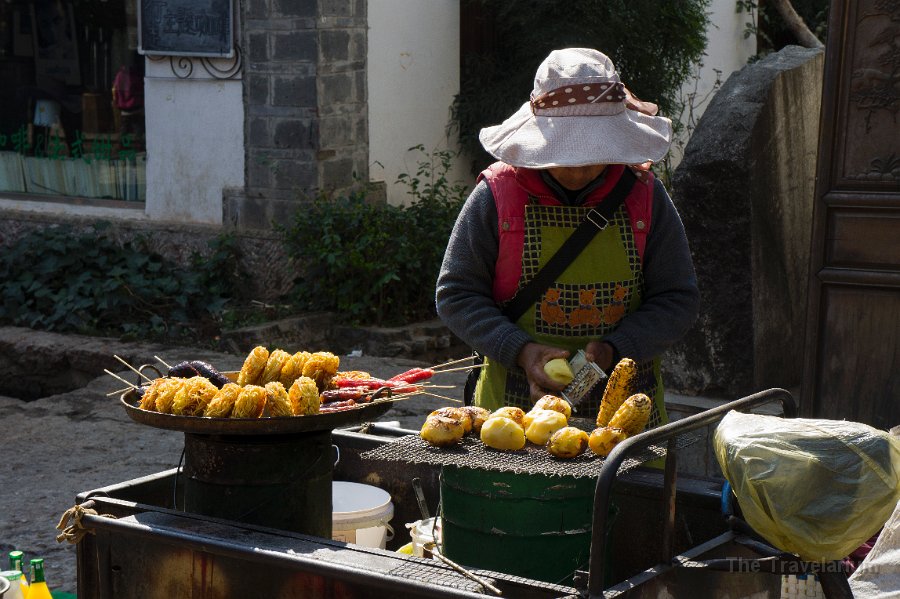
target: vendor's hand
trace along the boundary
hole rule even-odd
[[[585,348],[585,355],[588,360],[594,362],[606,373],[610,373],[614,366],[613,362],[614,356],[614,349],[612,345],[607,342],[601,341],[590,341]]]
[[[553,392],[561,391],[565,385],[551,379],[544,370],[544,366],[549,360],[557,358],[567,359],[569,355],[568,351],[556,347],[530,342],[523,347],[517,359],[517,364],[524,372],[529,383],[531,398],[535,401],[544,395]]]

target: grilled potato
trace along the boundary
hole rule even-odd
[[[456,444],[461,440],[465,433],[465,429],[462,419],[438,415],[432,415],[427,417],[420,431],[420,437],[431,445],[442,447],[448,446]]]
[[[509,406],[503,407],[496,410],[490,415],[488,419],[496,417],[505,417],[514,421],[524,432],[524,421],[525,413],[521,408]]]
[[[589,435],[584,431],[575,427],[568,426],[560,429],[551,435],[548,446],[548,451],[556,457],[569,459],[576,457],[585,451],[589,444]]]
[[[606,457],[616,445],[626,439],[628,435],[624,429],[609,427],[602,427],[594,429],[589,437],[589,446],[592,451],[599,456]]]
[[[476,434],[480,434],[481,429],[484,423],[490,415],[490,412],[484,408],[473,406],[464,406],[459,409],[463,410],[469,414],[472,420],[472,429]]]
[[[501,450],[519,450],[523,448],[526,440],[524,431],[518,423],[510,418],[503,416],[495,416],[493,415],[485,421],[480,432],[480,439],[486,446]]]
[[[553,410],[538,409],[528,413],[533,415],[525,432],[527,440],[533,444],[541,446],[546,445],[552,434],[567,425],[567,420],[564,414]]]
[[[560,397],[548,394],[543,396],[535,403],[534,408],[539,409],[546,409],[558,411],[563,414],[567,419],[571,417],[571,406],[566,400]]]

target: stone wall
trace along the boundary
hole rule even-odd
[[[793,388],[799,386],[802,362],[813,199],[824,52],[793,46],[771,55],[732,75],[713,99],[693,133],[670,190],[684,222],[692,250],[702,298],[700,321],[682,343],[668,353],[667,385],[683,392],[733,397],[772,387]]]
[[[252,275],[249,281],[249,296],[260,301],[271,301],[290,291],[296,274],[276,232],[260,230],[249,233],[236,235],[243,269]],[[158,253],[167,259],[186,267],[190,266],[190,258],[196,253],[203,255],[211,251],[207,243],[226,231],[215,225],[184,225],[143,221],[130,221],[118,220],[108,230],[108,234],[121,243],[142,237],[151,251]],[[86,233],[101,219],[63,214],[41,214],[23,211],[0,210],[0,249],[14,245],[23,235],[49,227],[64,225],[72,227],[75,232],[81,234]]]
[[[367,4],[365,0],[248,0],[242,3],[242,42],[244,49],[244,80],[246,184],[244,190],[231,190],[223,200],[224,222],[245,229],[268,229],[274,221],[282,222],[296,210],[298,203],[319,191],[344,192],[353,185],[355,176],[364,181],[368,179],[368,159],[366,85],[366,52]]]

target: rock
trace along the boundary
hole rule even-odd
[[[671,185],[671,194],[685,225],[696,268],[701,295],[701,318],[685,339],[670,351],[664,367],[667,386],[682,392],[737,397],[768,387],[790,387],[799,383],[805,321],[811,223],[823,58],[823,51],[790,46],[732,74],[713,99],[693,133]]]

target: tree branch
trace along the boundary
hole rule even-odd
[[[788,28],[802,46],[810,48],[822,48],[823,44],[808,27],[800,16],[796,11],[789,0],[768,0],[775,8],[784,21]]]

